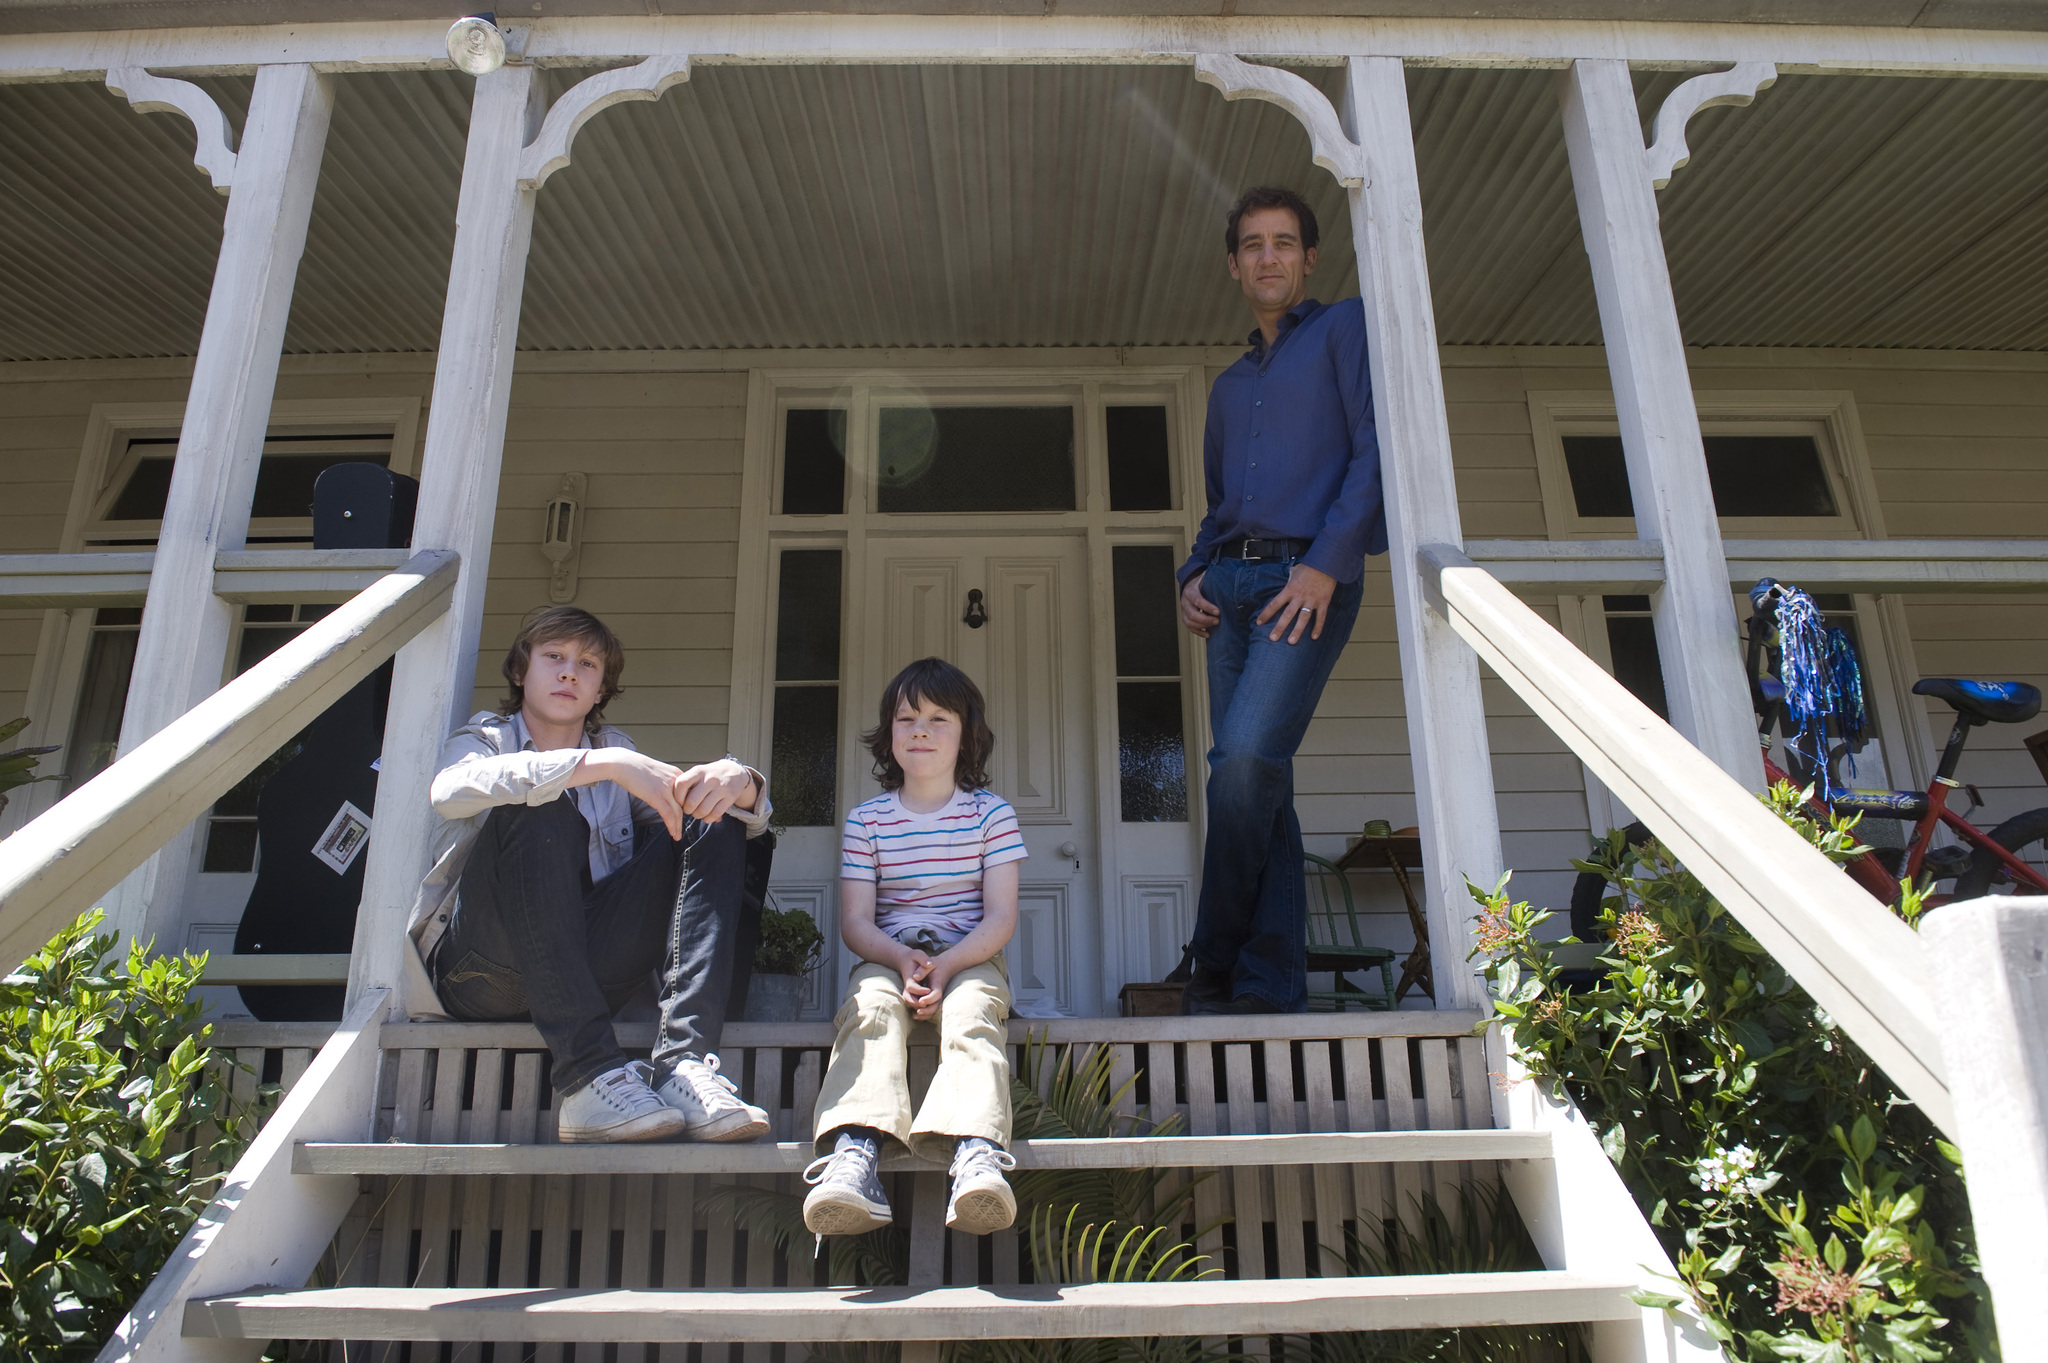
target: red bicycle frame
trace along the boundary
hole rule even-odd
[[[2048,896],[2048,878],[1960,816],[1946,809],[1947,793],[1959,783],[1937,776],[1929,787],[1927,811],[1914,826],[1904,871],[1907,883],[1919,876],[1931,846],[1932,833],[1937,823],[1945,824],[1971,846],[1990,850],[2018,884]],[[1901,881],[1886,870],[1874,855],[1865,852],[1844,865],[1849,875],[1876,898],[1889,905],[1896,902],[1902,889]],[[1763,758],[1768,782],[1792,781],[1792,777],[1767,757]],[[1817,795],[1809,797],[1808,804],[1823,815],[1832,813]]]

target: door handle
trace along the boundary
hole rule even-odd
[[[986,623],[988,616],[984,601],[984,592],[980,589],[970,589],[967,595],[965,612],[962,618],[964,623],[971,629],[979,629]]]

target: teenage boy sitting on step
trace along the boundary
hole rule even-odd
[[[444,821],[435,832],[434,860],[410,919],[409,1012],[473,1021],[531,1019],[551,1053],[561,1141],[754,1140],[768,1132],[766,1112],[739,1100],[715,1057],[734,975],[748,840],[766,832],[771,811],[761,776],[730,758],[683,770],[637,752],[626,733],[603,722],[603,707],[618,693],[625,652],[613,632],[586,610],[556,605],[529,614],[502,665],[510,692],[498,710],[477,713],[444,744],[429,798]],[[659,1017],[651,1062],[629,1061],[615,1038],[612,1015],[659,970]]]
[[[890,682],[881,699],[878,727],[864,736],[884,793],[854,808],[843,827],[841,938],[861,959],[835,1021],[837,1035],[820,1095],[814,1136],[821,1155],[806,1171],[805,1225],[816,1235],[858,1235],[891,1222],[892,1214],[876,1169],[883,1144],[892,1140],[925,1159],[950,1159],[951,1186],[945,1225],[968,1234],[987,1234],[1011,1225],[1017,1205],[1002,1172],[1014,1167],[1005,1024],[1012,1004],[1002,952],[1016,927],[1020,863],[1027,855],[1013,808],[988,790],[986,764],[994,745],[981,692],[961,670],[935,657],[910,664]],[[912,1115],[907,1046],[913,1020],[938,1022],[941,1059],[922,1106]]]

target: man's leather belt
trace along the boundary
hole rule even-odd
[[[1256,562],[1300,558],[1311,546],[1311,541],[1296,539],[1268,539],[1240,538],[1218,545],[1211,559],[1230,559]]]

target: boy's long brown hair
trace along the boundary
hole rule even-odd
[[[969,791],[985,788],[989,783],[987,765],[996,741],[987,721],[985,699],[976,684],[959,668],[939,658],[927,657],[907,665],[889,682],[882,693],[877,726],[861,736],[873,759],[873,774],[885,792],[902,788],[906,777],[893,752],[893,724],[897,709],[907,701],[914,709],[927,701],[956,715],[961,721],[961,742],[955,770],[957,788]]]
[[[594,737],[602,729],[604,706],[622,691],[620,682],[626,658],[618,637],[592,613],[574,606],[558,605],[537,608],[527,615],[500,668],[510,690],[498,712],[507,716],[517,713],[523,705],[523,684],[534,646],[561,639],[581,644],[604,659],[604,670],[599,699],[584,719],[585,732]]]

